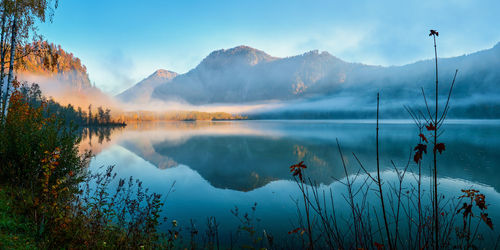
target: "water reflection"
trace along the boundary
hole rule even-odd
[[[215,187],[246,191],[261,187],[274,180],[291,179],[286,167],[303,160],[309,167],[308,172],[313,179],[326,184],[343,177],[335,139],[339,137],[350,171],[357,171],[358,167],[350,153],[355,152],[368,170],[374,170],[374,126],[369,123],[346,123],[326,121],[234,121],[232,122],[168,122],[132,124],[121,130],[106,131],[82,141],[82,147],[90,148],[97,153],[112,145],[119,145],[127,149],[160,169],[175,167],[181,164],[189,166]],[[500,124],[463,124],[453,123],[447,125],[447,130],[441,140],[447,144],[446,152],[439,158],[441,162],[439,172],[440,177],[458,178],[491,186],[498,190],[500,189],[499,175],[496,169],[500,161],[497,157],[500,144]],[[410,124],[392,124],[384,124],[381,129],[381,157],[383,166],[389,169],[391,160],[400,165],[406,164],[417,139],[414,127]],[[429,164],[424,161],[424,169],[428,169]]]
[[[341,184],[335,181],[344,177],[335,139],[339,138],[342,145],[346,162],[352,174],[360,169],[350,153],[355,153],[369,171],[375,170],[374,127],[371,122],[333,121],[223,121],[217,122],[169,122],[129,124],[126,128],[85,139],[81,147],[90,147],[99,154],[91,161],[91,168],[97,170],[100,166],[115,165],[119,176],[125,178],[132,176],[140,179],[154,192],[166,192],[175,180],[175,192],[168,197],[166,215],[188,225],[190,218],[203,222],[207,216],[215,216],[230,229],[238,223],[228,210],[234,207],[249,208],[254,202],[258,203],[258,213],[266,229],[282,232],[289,230],[296,211],[290,197],[297,197],[297,187],[291,180],[288,166],[303,160],[308,166],[307,175],[319,182],[324,190],[331,188],[341,190]],[[500,180],[498,152],[500,145],[500,123],[496,121],[483,122],[479,121],[460,122],[454,121],[446,125],[446,131],[441,140],[446,143],[446,151],[439,158],[440,190],[448,195],[459,195],[460,189],[474,186],[486,194],[491,207],[500,207]],[[385,179],[395,178],[390,170],[390,160],[401,166],[408,162],[412,148],[418,140],[414,125],[397,122],[385,122],[381,128],[381,156]],[[423,163],[425,176],[429,171],[430,161]],[[409,168],[415,170],[416,165]]]
[[[111,145],[111,136],[112,132],[115,135],[125,128],[121,126],[104,126],[102,127],[87,127],[83,128],[78,131],[80,133],[81,141],[79,146],[79,150],[80,154],[86,151],[91,151],[95,154],[99,154],[103,149]]]

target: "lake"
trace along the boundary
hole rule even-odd
[[[363,120],[251,120],[246,121],[184,122],[163,122],[131,123],[126,128],[114,130],[109,134],[99,137],[85,138],[80,145],[82,149],[92,149],[95,155],[90,164],[91,171],[102,171],[102,166],[115,165],[115,170],[120,178],[132,177],[139,179],[152,191],[166,195],[164,214],[170,220],[176,220],[180,226],[189,228],[191,220],[200,228],[204,227],[208,217],[214,216],[220,224],[220,235],[225,235],[236,230],[240,222],[231,211],[237,206],[240,212],[252,214],[252,206],[257,203],[254,216],[257,226],[275,235],[285,235],[297,226],[297,207],[294,201],[300,197],[299,190],[290,173],[289,166],[302,161],[307,165],[306,175],[317,182],[320,190],[333,190],[339,211],[347,211],[346,205],[342,206],[344,187],[340,182],[345,176],[337,146],[336,139],[340,142],[349,174],[357,174],[360,168],[352,153],[356,155],[371,174],[375,169],[375,121]],[[438,172],[440,193],[450,197],[461,195],[460,190],[474,187],[486,195],[490,215],[494,222],[500,220],[500,157],[500,120],[448,120],[444,127],[445,131],[439,141],[446,144],[446,150],[438,157],[439,165]],[[391,160],[401,170],[409,163],[409,171],[418,172],[418,167],[412,160],[413,148],[418,142],[417,127],[409,121],[387,120],[380,123],[380,153],[383,178],[388,186],[397,179]],[[423,166],[424,184],[429,182],[431,153],[424,156]],[[375,195],[369,194],[369,200],[377,202]],[[409,172],[406,178],[414,181],[414,176]],[[423,186],[427,192],[429,184]]]

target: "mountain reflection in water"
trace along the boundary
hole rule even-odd
[[[228,211],[236,206],[250,208],[254,202],[258,202],[257,212],[266,228],[285,232],[291,228],[290,220],[295,220],[296,209],[292,199],[298,197],[297,186],[292,181],[288,166],[303,161],[308,166],[306,174],[319,183],[323,190],[331,188],[342,191],[341,184],[336,181],[345,178],[335,139],[340,141],[348,169],[352,173],[358,172],[359,166],[352,155],[353,151],[369,171],[375,171],[375,127],[372,121],[304,121],[294,120],[290,121],[228,121],[206,122],[157,122],[130,124],[125,128],[111,131],[108,141],[104,139],[100,145],[94,137],[90,147],[88,137],[82,141],[81,148],[91,148],[98,155],[91,161],[91,170],[98,171],[101,166],[116,165],[115,170],[121,178],[135,177],[142,180],[153,192],[166,193],[175,180],[175,191],[169,195],[166,204],[166,215],[188,225],[190,218],[202,222],[209,216],[216,216],[223,224],[236,225],[237,221]],[[438,172],[442,192],[448,195],[459,195],[460,189],[476,187],[486,194],[488,202],[495,210],[500,211],[500,180],[498,150],[500,146],[500,121],[449,121],[441,140],[446,143],[446,151],[438,157],[440,162]],[[413,124],[399,121],[384,121],[381,126],[380,135],[381,164],[386,178],[394,178],[390,161],[392,160],[399,166],[405,165],[410,159],[413,147],[418,141],[416,129]],[[424,176],[429,176],[431,156],[427,154],[423,166]],[[410,169],[416,171],[416,165],[411,162]],[[339,194],[339,204],[343,200]],[[491,211],[493,219],[496,212]]]
[[[111,131],[111,135],[107,134],[108,140],[100,140],[95,135],[90,147],[88,138],[83,139],[81,148],[91,149],[96,155],[105,148],[114,145],[120,145],[161,169],[175,167],[181,164],[189,166],[215,187],[246,191],[263,186],[273,180],[284,179],[291,179],[287,167],[302,160],[308,165],[308,175],[314,180],[326,184],[344,176],[335,140],[339,139],[351,171],[357,171],[358,167],[351,155],[353,151],[369,170],[374,170],[374,126],[369,122],[339,121],[222,121],[220,122],[158,122],[129,124],[126,128]],[[447,145],[445,153],[439,157],[440,163],[439,176],[462,179],[475,183],[482,183],[500,190],[500,175],[496,169],[500,162],[497,156],[500,143],[500,123],[492,121],[488,122],[450,122],[442,139]],[[406,164],[418,138],[413,124],[389,123],[381,126],[380,138],[382,166],[390,169],[390,159],[401,165]]]

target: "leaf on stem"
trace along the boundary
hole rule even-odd
[[[427,143],[428,143],[428,141],[424,134],[420,133],[419,136],[422,140],[423,141]]]
[[[378,250],[384,249],[384,245],[380,243],[376,242],[374,242],[374,245],[376,248]]]
[[[442,151],[445,151],[445,144],[443,143],[439,143],[434,147],[433,151],[436,152],[436,149],[441,155]]]
[[[489,218],[487,213],[481,213],[481,218],[492,231],[493,229],[493,224],[491,218]]]
[[[436,130],[436,128],[433,123],[429,123],[431,124],[425,126],[428,131],[432,131]]]
[[[307,167],[302,160],[300,163],[290,166],[290,172],[293,173],[293,176],[298,176],[299,180],[302,181],[303,181],[303,177],[302,172],[303,169],[307,168]]]
[[[439,32],[435,31],[437,30],[432,30],[431,28],[430,32],[429,36],[430,36],[434,35],[439,36]]]
[[[426,155],[427,151],[427,145],[423,144],[418,144],[414,149],[415,152],[416,150],[414,157],[414,161],[418,164],[423,157],[424,152]]]

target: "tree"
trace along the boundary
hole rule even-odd
[[[108,107],[105,111],[105,123],[107,124],[111,123],[111,115],[110,113],[111,111]]]
[[[88,109],[89,110],[88,113],[88,123],[87,121],[88,126],[91,126],[92,122],[92,106],[93,105],[89,104]]]
[[[96,123],[100,124],[103,124],[105,121],[105,113],[102,107],[100,107],[102,106],[98,107],[98,117],[97,121],[99,121]]]
[[[4,81],[3,82],[5,71],[5,58],[6,54],[5,43],[5,38],[8,34],[7,33],[6,23],[7,19],[7,10],[6,12],[7,6],[7,1],[2,1],[2,6],[1,4],[2,12],[1,24],[0,47],[0,77],[0,102],[1,104],[2,93]]]
[[[5,78],[5,59],[7,50],[9,47],[9,54],[10,58],[9,63],[9,69],[6,88],[3,94],[1,116],[4,118],[11,84],[14,79],[14,63],[16,60],[16,50],[20,44],[30,39],[32,33],[36,38],[36,21],[45,22],[48,16],[52,21],[53,11],[58,6],[58,0],[55,0],[54,8],[51,7],[52,0],[2,0],[2,19],[1,21],[2,29],[0,37],[0,71],[0,81],[2,86]],[[6,36],[9,34],[10,31],[10,45],[5,40]],[[10,23],[10,27],[7,27],[6,23]]]

